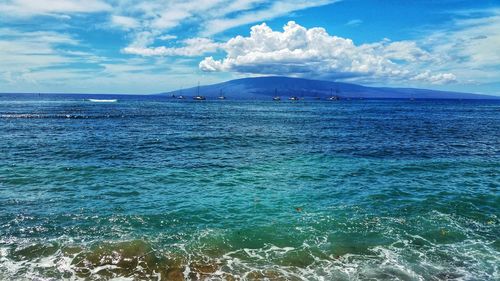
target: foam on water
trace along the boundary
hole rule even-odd
[[[76,245],[69,241],[54,241],[44,244],[33,243],[32,239],[2,240],[0,250],[1,278],[10,279],[22,276],[27,280],[49,280],[62,278],[76,280],[97,279],[126,280],[122,278],[157,278],[169,276],[166,280],[189,279],[229,280],[232,278],[250,280],[260,279],[279,280],[428,280],[496,280],[499,276],[498,269],[500,262],[498,251],[489,243],[468,237],[461,241],[446,243],[437,243],[418,235],[403,233],[393,238],[394,242],[384,246],[369,246],[356,253],[349,251],[340,255],[323,244],[312,245],[305,241],[298,247],[282,246],[266,243],[262,248],[246,248],[226,250],[220,248],[231,249],[230,245],[219,246],[215,254],[206,244],[206,239],[214,239],[228,240],[231,234],[226,231],[204,230],[194,236],[198,237],[177,244],[163,245],[157,241],[146,242],[138,240],[119,242],[106,242],[90,241],[84,244]],[[306,240],[326,241],[326,237]],[[432,214],[440,217],[444,214]],[[445,217],[449,220],[453,220],[450,216]]]

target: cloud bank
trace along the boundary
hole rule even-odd
[[[225,58],[217,60],[209,56],[199,63],[199,69],[208,72],[223,71],[252,74],[277,75],[286,75],[315,78],[367,80],[372,79],[425,81],[434,84],[444,84],[456,81],[456,76],[451,73],[443,73],[419,72],[415,70],[418,63],[432,61],[432,54],[417,46],[416,42],[408,41],[393,42],[386,40],[378,43],[357,45],[350,39],[329,35],[324,28],[305,28],[290,20],[284,27],[282,32],[274,31],[264,23],[253,26],[249,37],[236,36],[220,46],[227,53]]]

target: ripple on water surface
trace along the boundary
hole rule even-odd
[[[492,101],[363,101],[280,103],[249,101],[168,102],[160,98],[130,98],[111,104],[96,104],[69,97],[43,101],[2,97],[0,101],[0,259],[0,280],[50,280],[69,279],[96,280],[119,279],[144,280],[499,280],[499,225],[500,103]]]

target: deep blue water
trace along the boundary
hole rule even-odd
[[[269,101],[180,101],[159,97],[119,96],[117,103],[91,103],[82,95],[2,95],[0,99],[0,280],[48,280],[71,279],[102,280],[121,278],[133,280],[206,280],[491,280],[500,280],[500,101],[439,101],[377,100],[273,102]]]

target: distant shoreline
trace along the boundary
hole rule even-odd
[[[130,99],[136,98],[143,99],[154,99],[168,101],[176,101],[183,102],[192,101],[193,96],[189,95],[185,95],[185,100],[180,100],[167,94],[124,94],[82,93],[6,93],[0,93],[0,98],[5,97],[12,97],[16,96],[24,98],[41,97],[66,97],[86,99],[94,98],[98,97]],[[474,95],[478,97],[470,98],[462,98],[446,97],[442,98],[396,97],[343,97],[341,96],[339,101],[349,101],[372,100],[407,100],[430,101],[442,101],[446,100],[453,101],[470,101],[479,100],[500,101],[500,96],[480,95]],[[229,96],[223,101],[229,101],[233,100],[242,101],[272,101],[271,96],[263,95],[259,97],[252,96],[247,98],[237,97],[236,98]],[[326,97],[318,98],[311,96],[301,97],[299,101],[317,102],[328,101]],[[206,101],[221,101],[215,96],[206,96]],[[282,94],[282,102],[288,101],[287,99],[293,95]]]

